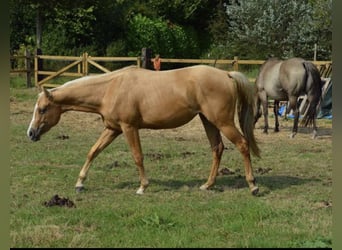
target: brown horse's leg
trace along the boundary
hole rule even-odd
[[[259,97],[258,97],[256,101],[256,110],[254,118],[254,125],[256,124],[259,119],[262,115],[261,105],[261,101]]]
[[[268,134],[268,130],[269,126],[268,121],[268,104],[267,95],[265,91],[263,91],[259,93],[259,97],[261,101],[263,110],[264,120],[264,128],[263,133]]]
[[[279,132],[279,128],[278,113],[279,105],[279,101],[274,100],[274,106],[273,108],[275,120],[275,126],[274,130],[275,132]]]
[[[257,194],[259,190],[259,189],[255,184],[255,179],[252,172],[252,167],[248,142],[246,140],[240,133],[234,125],[227,125],[220,128],[222,132],[226,137],[228,139],[236,146],[242,155],[244,160],[246,179],[246,180],[253,195]]]
[[[136,193],[138,194],[142,194],[149,184],[147,178],[146,179],[143,163],[143,156],[141,146],[138,129],[129,125],[123,125],[122,127],[124,134],[132,152],[133,157],[136,165],[139,171],[140,181],[140,186]]]
[[[224,147],[220,133],[220,131],[201,114],[200,113],[200,117],[204,126],[205,130],[211,146],[213,156],[213,160],[210,174],[206,183],[201,186],[200,189],[205,190],[207,189],[215,183],[215,180],[217,175],[220,162]]]
[[[298,129],[299,113],[299,108],[297,104],[297,100],[298,98],[294,96],[290,96],[292,97],[289,97],[289,104],[287,112],[288,114],[291,109],[293,110],[294,118],[294,122],[292,132],[290,135],[290,138],[294,138],[297,133]]]
[[[93,146],[89,152],[87,156],[87,158],[81,170],[75,187],[77,192],[82,191],[84,187],[83,183],[86,179],[89,168],[92,162],[98,154],[112,142],[116,137],[122,133],[121,131],[118,131],[105,128],[101,135],[97,141]]]
[[[317,137],[317,128],[316,119],[314,119],[313,122],[313,130],[312,139],[318,138]]]

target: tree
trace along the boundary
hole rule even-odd
[[[28,45],[35,45],[35,39],[34,35],[35,31],[35,26],[31,25],[34,23],[35,13],[31,6],[23,3],[23,1],[17,0],[9,0],[9,14],[10,20],[9,18],[10,30],[10,49],[11,53],[19,49],[21,44]]]
[[[237,55],[241,58],[264,59],[270,54],[281,57],[301,56],[312,59],[314,44],[318,46],[317,59],[329,59],[331,55],[332,26],[331,18],[332,0],[198,0],[138,0],[134,1],[116,0],[52,0],[48,1],[38,0],[10,0],[10,45],[12,51],[23,46],[41,47],[44,53],[60,55],[78,55],[86,51],[96,56],[115,55],[125,56],[139,53],[142,47],[151,47],[163,56],[184,58],[189,57],[196,58],[210,53],[215,58],[225,58]]]
[[[276,0],[271,1],[267,0],[242,0],[237,4],[228,6],[227,11],[230,27],[228,31],[228,37],[226,46],[230,48],[231,53],[245,58],[264,59],[271,55],[281,57],[290,57],[299,56],[312,60],[314,44],[319,43],[322,51],[328,51],[331,56],[331,32],[328,31],[324,41],[317,35],[321,25],[317,25],[314,18],[315,8],[317,6],[306,1],[292,0],[290,1]],[[331,20],[331,9],[327,8],[325,17]],[[322,2],[328,0],[315,0],[315,2]]]
[[[316,36],[317,40],[316,42],[318,46],[318,58],[324,59],[331,58],[332,48],[332,0],[312,0],[308,2],[313,6],[313,23]]]
[[[95,53],[96,49],[92,48],[96,38],[93,32],[93,26],[96,20],[94,13],[94,5],[89,5],[87,6],[79,6],[66,9],[63,7],[54,9],[52,13],[55,21],[47,23],[43,35],[43,40],[45,41],[42,46],[44,53],[59,55],[67,54],[70,55],[79,55],[83,52],[78,49],[87,47]]]
[[[139,55],[142,47],[150,47],[155,53],[159,53],[163,57],[177,57],[182,58],[195,55],[199,56],[199,49],[195,37],[180,26],[167,21],[165,21],[160,18],[152,19],[142,15],[138,14],[131,19],[128,28],[127,41],[130,51],[130,55],[133,56]]]

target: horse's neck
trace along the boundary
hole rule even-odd
[[[56,89],[53,94],[55,102],[62,106],[63,111],[81,111],[86,112],[99,113],[99,109],[104,95],[105,90],[104,86],[97,86],[93,84],[73,84],[71,85],[66,85],[62,87]]]

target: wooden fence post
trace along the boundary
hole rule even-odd
[[[238,58],[239,57],[235,56],[234,57],[233,67],[234,71],[238,71],[239,70],[238,63]]]
[[[27,49],[25,49],[25,60],[26,76],[26,84],[27,88],[30,88],[32,86],[31,81],[31,69],[32,71],[31,64],[31,54],[29,50]]]
[[[84,76],[88,75],[88,63],[87,61],[88,57],[88,53],[86,52],[81,56],[83,56],[82,63],[83,73],[82,71],[83,75]]]
[[[142,48],[142,57],[141,55],[142,61],[142,68],[149,69],[153,69],[153,65],[151,61],[152,57],[152,50],[149,48]]]
[[[141,66],[141,57],[138,56],[137,59],[137,67],[140,68]]]
[[[81,74],[82,70],[82,67],[81,63],[77,65],[77,73]],[[82,57],[82,56],[83,55],[79,56]]]

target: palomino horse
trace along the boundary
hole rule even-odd
[[[268,97],[274,100],[275,132],[279,132],[278,112],[279,101],[290,101],[285,113],[289,113],[291,109],[294,111],[294,124],[290,137],[293,138],[296,134],[298,130],[299,110],[297,103],[298,97],[306,94],[309,104],[301,122],[303,126],[313,125],[313,138],[317,137],[316,114],[318,105],[321,99],[322,89],[322,84],[319,72],[315,65],[312,63],[300,58],[293,58],[286,60],[280,60],[276,58],[270,58],[261,67],[260,71],[256,80],[256,85],[258,94],[257,99],[257,110],[255,120],[255,124],[261,115],[260,104],[262,103],[265,124],[264,129],[264,133],[268,133]]]
[[[204,191],[214,184],[224,147],[221,136],[220,131],[237,147],[243,157],[246,175],[246,180],[253,195],[258,191],[252,171],[250,151],[259,157],[259,150],[254,135],[254,93],[247,79],[241,72],[227,72],[208,66],[196,66],[173,70],[157,72],[131,66],[112,72],[95,76],[89,76],[71,81],[49,91],[45,89],[39,95],[35,106],[32,120],[27,131],[28,137],[33,141],[39,140],[42,135],[59,122],[62,113],[69,111],[79,111],[97,113],[101,115],[105,128],[98,140],[89,151],[85,162],[80,172],[76,185],[76,191],[81,191],[84,187],[83,183],[86,178],[90,165],[96,156],[118,136],[123,133],[132,152],[133,157],[139,171],[140,181],[140,186],[136,193],[142,194],[148,185],[148,180],[145,175],[141,145],[138,131],[140,128],[157,129],[174,128],[186,124],[198,114],[203,124],[212,149],[213,160],[209,177],[206,183],[201,186]],[[234,116],[237,111],[239,119],[239,124],[242,134],[235,125]]]

